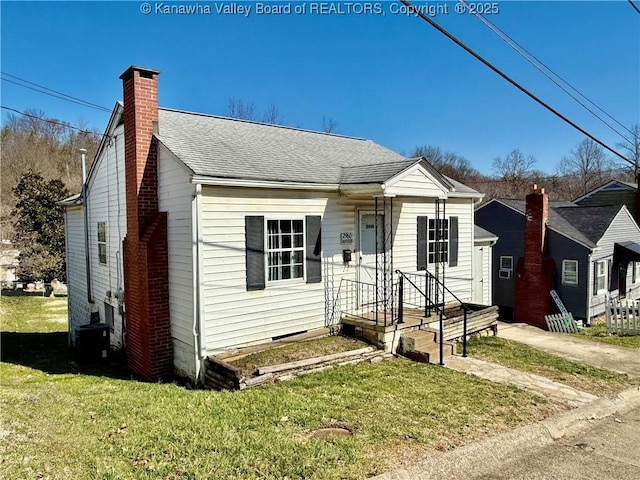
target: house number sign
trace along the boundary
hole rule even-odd
[[[341,232],[340,237],[340,243],[344,245],[348,244],[349,245],[353,243],[353,232]]]

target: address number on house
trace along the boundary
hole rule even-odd
[[[352,244],[353,242],[353,232],[341,232],[340,237],[340,243],[343,244]]]

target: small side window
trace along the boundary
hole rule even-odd
[[[500,256],[500,260],[499,277],[501,279],[509,279],[512,277],[513,267],[513,256]]]
[[[578,285],[578,260],[563,260],[562,265],[562,283],[566,285]]]
[[[98,249],[99,263],[106,265],[107,261],[107,241],[106,222],[98,222],[97,227]]]

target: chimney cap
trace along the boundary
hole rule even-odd
[[[544,194],[545,192],[545,191],[544,187],[538,187],[538,185],[536,184],[532,184],[531,191],[532,194]]]
[[[135,70],[150,77],[159,74],[160,72],[159,70],[146,67],[137,66],[135,65],[131,65],[118,77],[122,80],[129,77]]]

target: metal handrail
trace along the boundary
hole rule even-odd
[[[444,291],[448,292],[455,300],[459,302],[463,312],[463,357],[467,357],[467,313],[472,310],[452,292],[439,279],[425,269],[425,277],[431,280],[435,280],[436,284],[441,286],[443,290],[442,306],[438,305],[431,300],[426,293],[421,290],[404,272],[397,270],[394,272],[400,276],[399,289],[399,300],[398,311],[399,323],[402,323],[403,315],[404,280],[408,281],[425,299],[425,316],[427,316],[427,306],[429,302],[439,313],[439,364],[443,367],[444,347],[443,333],[444,321]]]

